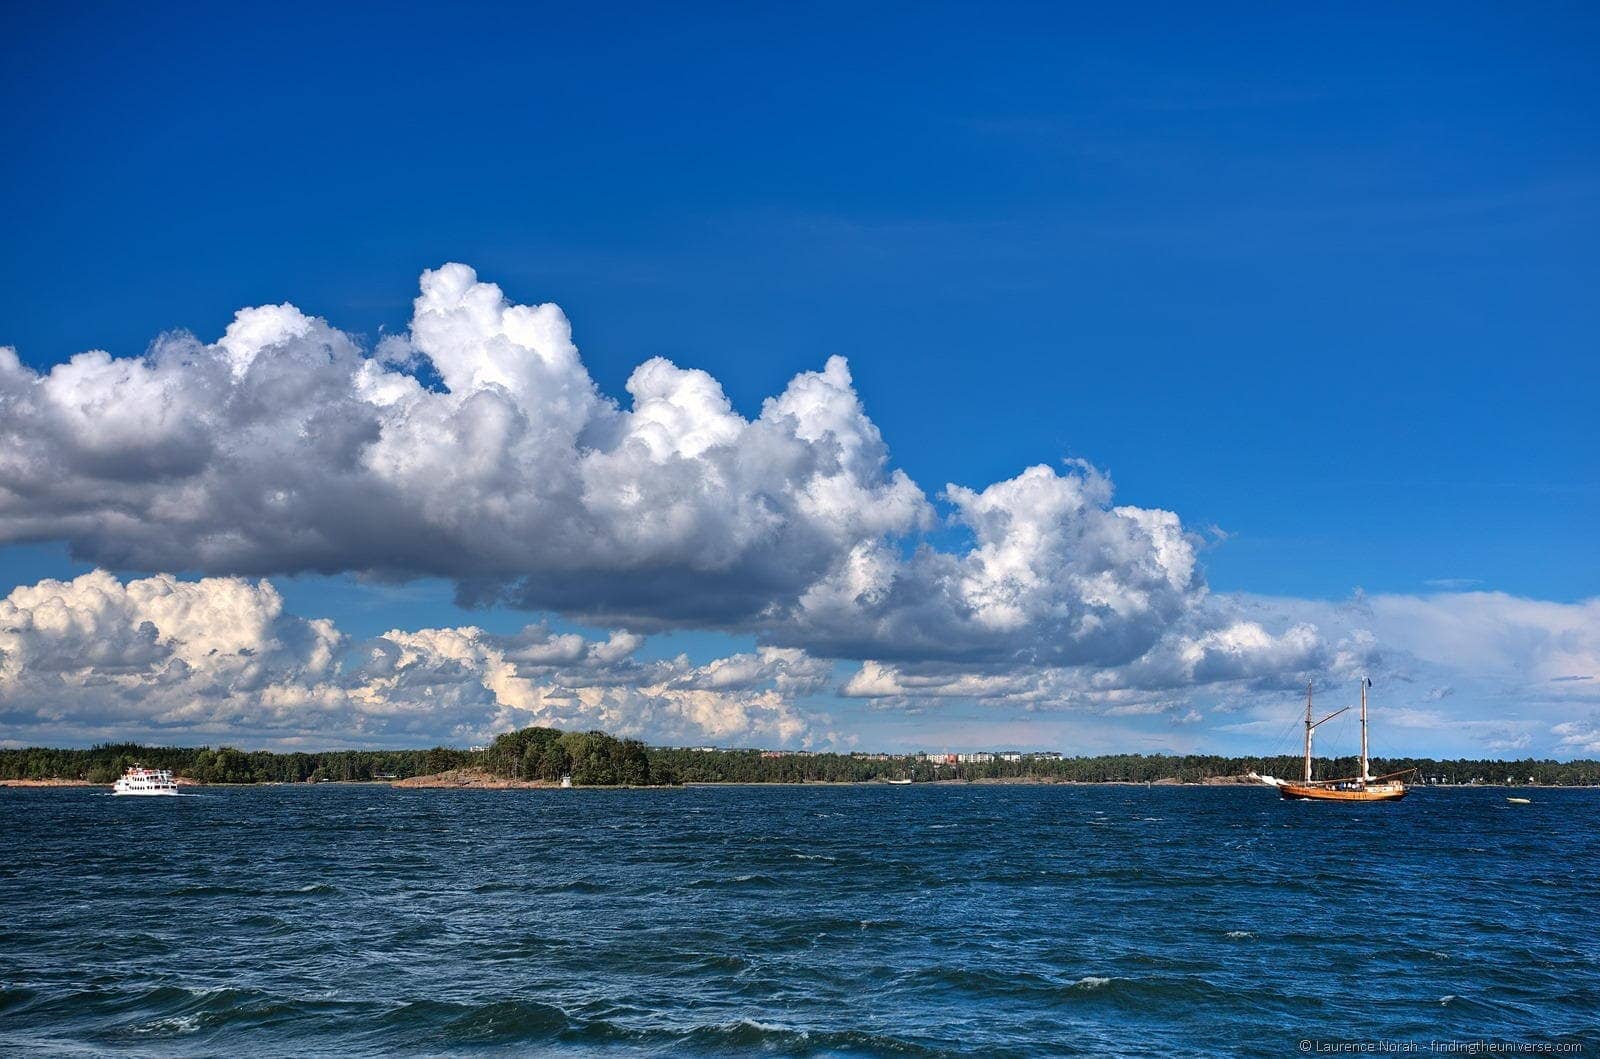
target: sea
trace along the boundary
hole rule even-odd
[[[1010,785],[729,786],[650,790],[416,790],[328,784],[189,789],[179,798],[114,798],[98,788],[0,790],[0,1055],[328,1055],[1263,1056],[1359,1054],[1600,1054],[1600,790],[1520,789],[1532,805],[1510,805],[1504,789],[1421,789],[1399,804],[1284,803],[1270,788]]]

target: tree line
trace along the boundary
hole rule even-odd
[[[774,754],[755,750],[702,750],[682,748],[649,748],[651,768],[665,767],[681,782],[730,782],[735,783],[866,782],[887,779],[983,781],[1016,779],[1067,782],[1201,782],[1255,772],[1293,779],[1303,774],[1303,758],[1296,756],[1252,758],[1215,755],[1103,755],[1088,757],[1023,756],[1019,759],[948,764],[912,755],[840,754]],[[1373,758],[1371,768],[1376,775],[1416,768],[1416,782],[1600,786],[1600,762],[1539,760]],[[1314,758],[1314,777],[1324,779],[1354,776],[1360,771],[1357,757]]]
[[[404,778],[468,766],[477,755],[467,751],[441,747],[424,750],[352,750],[313,752],[244,751],[230,747],[158,747],[129,743],[100,745],[89,749],[62,749],[40,748],[0,749],[0,781],[61,779],[110,784],[134,764],[173,771],[174,775],[205,783],[263,783],[267,782],[368,781]]]
[[[1255,771],[1290,779],[1302,775],[1303,759],[1296,756],[1249,758],[1208,755],[1110,755],[1058,758],[1028,754],[1015,761],[1000,760],[952,765],[907,755],[773,753],[756,750],[703,750],[657,747],[595,731],[574,733],[536,726],[502,734],[486,749],[354,750],[282,753],[221,748],[152,747],[135,744],[107,744],[88,749],[0,748],[0,781],[62,779],[109,784],[135,763],[205,783],[383,781],[476,766],[502,778],[555,782],[568,775],[576,786],[655,785],[704,782],[739,783],[864,782],[887,779],[982,781],[1016,779],[1067,782],[1197,782]],[[1600,761],[1378,758],[1371,763],[1375,775],[1415,768],[1417,782],[1600,786]],[[1355,757],[1315,759],[1316,778],[1352,776],[1359,770]]]
[[[132,765],[171,770],[175,776],[200,782],[226,784],[387,781],[476,767],[502,778],[556,782],[567,776],[578,786],[674,784],[678,779],[665,763],[654,763],[644,743],[616,738],[601,732],[567,732],[534,726],[501,735],[485,750],[465,750],[443,747],[421,750],[350,750],[319,752],[244,751],[230,747],[161,747],[132,744],[106,744],[87,749],[22,748],[0,750],[0,780],[71,780],[110,785]]]

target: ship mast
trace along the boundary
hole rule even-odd
[[[1312,716],[1312,683],[1308,680],[1305,725],[1304,758],[1304,781],[1309,784],[1312,779],[1312,735],[1314,727]]]
[[[1366,782],[1371,780],[1368,749],[1368,730],[1367,689],[1371,686],[1370,678],[1363,677],[1361,688],[1360,716],[1361,734],[1361,781]]]
[[[1350,707],[1344,707],[1318,720],[1313,720],[1312,685],[1308,680],[1307,694],[1305,747],[1304,752],[1304,779],[1307,784],[1312,783],[1312,750],[1314,729],[1347,711]],[[1366,772],[1364,757],[1365,753],[1365,745],[1363,741],[1363,773]]]

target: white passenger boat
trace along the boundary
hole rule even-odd
[[[129,769],[113,786],[113,795],[178,795],[178,786],[174,779],[170,770],[146,768],[136,765]]]

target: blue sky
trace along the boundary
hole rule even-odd
[[[625,402],[629,373],[652,356],[710,373],[743,417],[838,353],[889,455],[944,517],[946,483],[981,491],[1035,464],[1082,458],[1115,481],[1115,504],[1174,511],[1193,535],[1209,594],[1305,603],[1476,590],[1573,606],[1600,595],[1596,336],[1600,334],[1600,153],[1595,55],[1600,19],[1588,5],[1287,8],[913,5],[788,10],[484,7],[451,11],[285,5],[267,11],[91,6],[5,11],[0,193],[16,207],[0,252],[0,339],[36,374],[89,349],[135,358],[172,328],[215,342],[241,307],[288,302],[365,342],[406,333],[421,271],[464,261],[516,303],[559,303],[599,392]],[[177,574],[269,573],[295,615],[334,618],[351,637],[469,621],[508,636],[530,620],[599,631],[615,624],[550,606],[460,610],[454,580],[425,569],[377,587],[352,559],[332,574],[198,564]],[[807,695],[841,733],[895,742],[1117,740],[1104,715],[960,699],[840,700],[825,689]],[[34,525],[0,551],[3,589],[104,566],[132,578],[160,571]],[[1281,690],[1202,684],[1171,693],[1140,738],[1243,747],[1207,710]],[[715,631],[669,620],[639,657],[689,651],[696,661],[773,642],[814,650],[817,640],[723,621]],[[1470,724],[1506,719],[1527,696],[1445,680]],[[936,525],[900,543],[963,552],[971,527]],[[1563,700],[1541,725],[1591,724],[1593,702]],[[847,680],[866,650],[840,653],[832,680]],[[1174,728],[1193,702],[1208,720]],[[1564,752],[1542,733],[1524,747]]]

